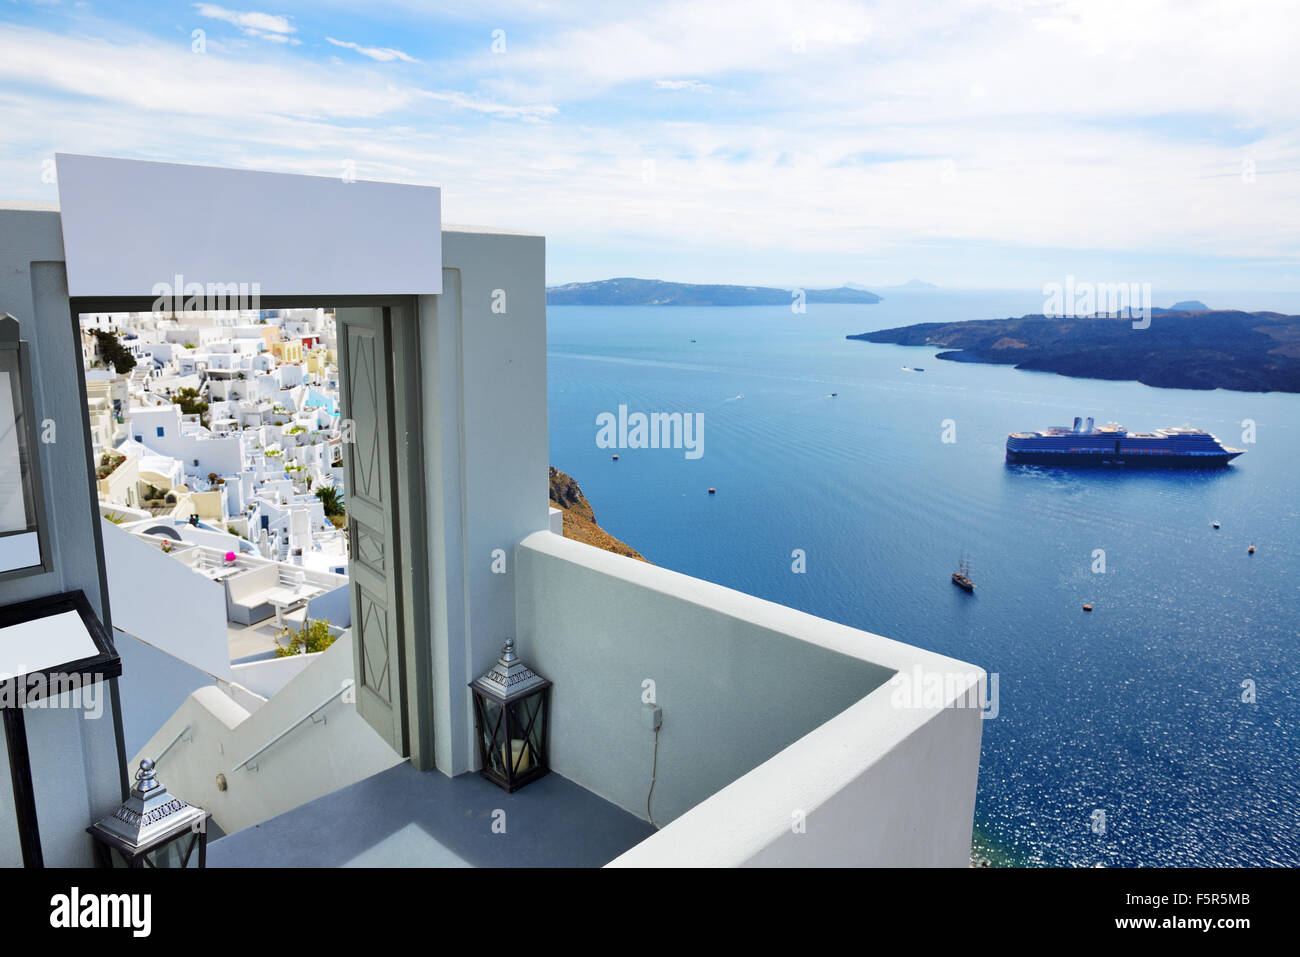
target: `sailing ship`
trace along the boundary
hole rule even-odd
[[[976,586],[970,576],[970,563],[967,558],[961,557],[959,564],[959,569],[952,573],[951,579],[954,584],[968,592],[972,592]]]

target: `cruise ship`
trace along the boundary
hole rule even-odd
[[[1226,447],[1213,435],[1202,430],[1188,427],[1158,429],[1153,432],[1131,432],[1114,422],[1095,428],[1093,418],[1075,417],[1073,427],[1053,427],[1043,431],[1010,433],[1006,443],[1006,459],[1007,463],[1070,467],[1090,466],[1156,468],[1216,468],[1224,466],[1246,450]]]

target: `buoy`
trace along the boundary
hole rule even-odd
[[[1248,554],[1254,554],[1255,552],[1255,547],[1252,543],[1248,548]]]
[[[613,455],[612,456],[612,460],[616,461],[619,460],[619,455],[615,454]]]
[[[1085,604],[1082,606],[1084,611],[1090,612],[1094,607],[1090,604]]]
[[[710,487],[708,490],[708,494],[712,495],[716,493],[716,488]],[[1252,549],[1253,551],[1253,546]]]

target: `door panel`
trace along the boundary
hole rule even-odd
[[[394,461],[392,372],[389,310],[385,307],[336,308],[342,417],[352,423],[353,442],[343,442],[346,508],[350,549],[351,610],[357,711],[400,755],[408,755],[401,604],[401,578],[394,558],[400,548]]]

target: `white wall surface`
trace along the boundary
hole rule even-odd
[[[315,661],[320,653],[296,655],[280,658],[273,658],[231,665],[232,680],[265,699],[270,699]]]
[[[185,725],[190,725],[192,740],[177,745],[158,766],[159,779],[187,802],[210,810],[225,833],[233,833],[393,766],[402,761],[356,712],[354,705],[337,698],[320,710],[324,723],[305,722],[258,759],[258,771],[233,767],[315,708],[352,678],[351,636],[342,637],[251,715],[214,685],[194,692],[133,760],[159,753]],[[216,783],[218,773],[226,775],[228,790],[220,791]]]
[[[518,548],[519,653],[552,682],[551,764],[558,772],[646,820],[655,735],[643,721],[645,682],[650,679],[662,716],[651,813],[663,830],[619,859],[620,863],[652,865],[851,864],[968,865],[981,732],[979,709],[947,707],[979,680],[981,670],[966,664],[548,533],[527,537]],[[899,707],[890,678],[915,667],[956,679],[944,708]],[[794,813],[803,815],[805,831],[792,830]],[[581,596],[581,600],[557,601],[556,595]]]
[[[720,867],[743,866],[788,867],[969,867],[982,726],[980,710],[946,703],[942,710],[900,710],[891,704],[888,684],[826,723],[611,862],[614,867]]]
[[[105,520],[101,520],[110,593],[113,599],[115,627],[214,677],[230,679],[229,649],[225,589],[221,583],[210,580],[173,556],[163,553],[159,544],[138,537]]]
[[[0,313],[10,313],[19,320],[21,338],[30,344],[34,417],[57,422],[59,441],[37,444],[35,452],[41,468],[52,561],[51,571],[0,582],[0,605],[76,589],[84,592],[97,616],[106,617],[108,596],[101,594],[99,549],[95,533],[99,517],[83,423],[81,342],[68,305],[59,214],[54,208],[23,204],[0,205]],[[121,800],[118,753],[111,708],[102,719],[88,720],[67,709],[29,709],[26,716],[44,855],[47,866],[89,865],[92,845],[83,828]],[[0,743],[0,865],[20,860],[6,748]]]
[[[128,755],[137,752],[176,711],[191,693],[213,682],[212,676],[169,654],[115,629],[114,639],[123,664],[123,674],[120,680],[125,743]]]
[[[544,237],[452,226],[443,231],[444,295],[419,299],[424,401],[424,447],[434,674],[434,730],[436,763],[444,773],[458,774],[476,767],[468,683],[498,658],[504,639],[516,632],[513,546],[528,534],[549,528],[545,302],[545,250]],[[506,574],[492,573],[493,553],[498,548],[508,557]],[[505,313],[493,313],[494,293],[504,294]]]
[[[71,295],[78,296],[153,296],[155,284],[183,276],[186,283],[260,283],[260,295],[367,295],[434,294],[441,292],[441,243],[431,225],[441,223],[439,188],[319,177],[62,154],[55,154]],[[173,231],[159,227],[158,210],[185,211],[185,242],[177,242]],[[286,241],[286,225],[291,224],[293,239]]]
[[[651,681],[663,716],[652,810],[655,823],[667,823],[863,697],[890,677],[892,670],[807,639],[822,627],[842,627],[718,586],[547,533],[530,536],[517,549],[519,655],[555,685],[552,692],[551,763],[558,772],[646,820],[655,737],[642,721],[644,682]]]

